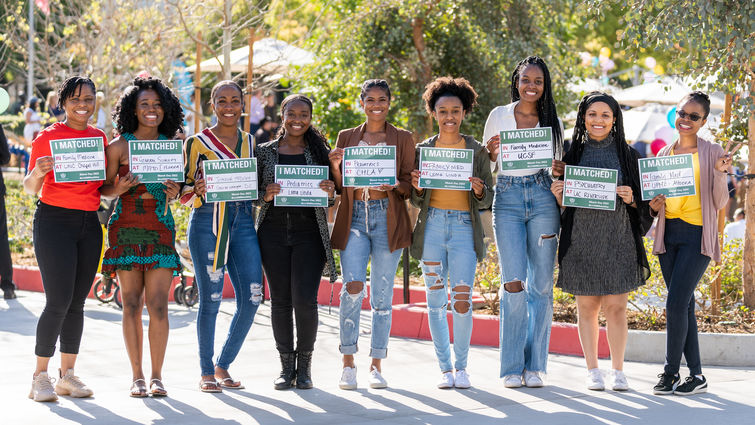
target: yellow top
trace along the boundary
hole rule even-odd
[[[690,224],[699,226],[703,226],[700,192],[700,166],[698,152],[693,153],[693,163],[695,183],[695,188],[696,194],[694,195],[666,199],[665,204],[665,218],[670,219],[679,218]]]
[[[467,191],[461,190],[433,189],[431,194],[430,207],[441,209],[463,211],[469,211],[469,196]],[[437,148],[462,149],[466,147],[465,141],[462,137],[460,141],[453,145],[435,146]]]

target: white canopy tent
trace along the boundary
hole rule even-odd
[[[271,75],[276,74],[285,74],[291,66],[303,66],[314,62],[314,54],[306,50],[291,45],[283,41],[272,38],[265,38],[253,42],[253,67],[255,73]],[[249,51],[248,45],[231,51],[231,73],[246,73],[248,68]],[[200,68],[202,72],[222,72],[223,57],[219,56],[200,62]],[[186,70],[193,73],[196,69],[196,65],[188,66]]]
[[[682,97],[694,90],[684,82],[681,78],[675,77],[661,77],[657,81],[646,83],[623,90],[613,95],[616,100],[622,105],[633,107],[641,106],[650,103],[654,103],[666,105],[676,105]],[[711,102],[711,109],[721,111],[724,107],[724,96],[717,93],[710,94]]]

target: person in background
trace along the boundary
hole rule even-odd
[[[13,281],[13,270],[9,244],[5,200],[6,188],[3,177],[2,171],[0,168],[0,288],[3,292],[3,297],[7,300],[16,298],[15,289],[16,287]],[[8,163],[11,158],[7,139],[3,129],[2,124],[0,124],[0,165],[4,165]]]
[[[262,144],[268,142],[271,138],[273,134],[273,129],[274,123],[270,116],[265,116],[259,124],[260,126],[254,134],[256,144]]]
[[[736,240],[743,240],[745,236],[746,229],[746,225],[745,214],[744,209],[738,208],[734,213],[734,221],[726,225],[724,229],[724,245],[728,244]]]
[[[24,138],[27,144],[31,144],[41,129],[41,117],[38,111],[39,105],[39,100],[35,97],[31,97],[28,106],[24,112],[25,122],[24,131],[23,129]]]
[[[250,103],[247,107],[249,116],[250,124],[250,134],[255,134],[260,127],[260,123],[265,116],[265,111],[264,102],[262,98],[262,90],[254,90],[251,97]]]
[[[46,102],[47,111],[51,118],[55,118],[55,122],[59,122],[65,120],[65,112],[62,107],[60,107],[57,94],[55,90],[51,90],[46,97]]]
[[[96,95],[96,101],[95,112],[93,116],[94,123],[92,124],[96,127],[104,131],[107,123],[106,114],[104,106],[105,97],[103,91],[98,91]]]

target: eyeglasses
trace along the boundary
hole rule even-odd
[[[681,119],[688,119],[694,122],[696,122],[702,118],[704,118],[703,117],[695,113],[690,114],[685,112],[682,110],[677,110],[676,113]]]

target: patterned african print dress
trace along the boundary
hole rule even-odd
[[[145,271],[160,268],[172,269],[176,275],[181,269],[180,259],[175,249],[175,228],[174,221],[170,208],[166,206],[166,195],[162,190],[166,187],[161,183],[149,183],[136,185],[120,196],[108,224],[108,237],[109,247],[105,253],[102,265],[102,273],[113,273],[117,270],[128,270]],[[121,177],[129,173],[129,167],[124,165],[119,168],[118,173]],[[129,141],[137,139],[131,133],[124,133],[123,137]],[[149,193],[152,197],[145,199],[142,195]],[[167,139],[162,134],[159,139]]]

